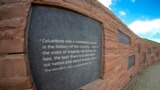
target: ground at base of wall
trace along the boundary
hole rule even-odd
[[[147,67],[143,70],[135,75],[131,81],[129,83],[123,90],[160,90],[160,63],[156,63],[152,65],[148,67]]]

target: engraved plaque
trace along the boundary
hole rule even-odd
[[[134,66],[135,66],[135,55],[131,55],[133,56],[129,56],[128,61],[128,69],[129,69]]]
[[[146,62],[146,56],[147,58],[146,52],[143,52],[143,56],[141,64],[147,63]]]
[[[95,80],[100,78],[102,53],[102,27],[101,23],[93,19],[88,17],[81,14],[66,10],[52,7],[33,5],[31,11],[28,28],[27,31],[28,31],[27,38],[27,42],[29,61],[30,70],[37,90],[74,90],[79,88]]]
[[[131,44],[131,41],[129,36],[122,32],[118,30],[118,37],[119,35],[118,39],[119,37],[119,42],[122,43],[127,44]]]

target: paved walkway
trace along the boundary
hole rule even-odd
[[[124,90],[160,90],[160,63],[155,63],[157,64],[154,64],[146,68],[140,72],[135,75],[133,79],[127,86],[127,87],[124,88]]]

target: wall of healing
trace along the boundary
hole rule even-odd
[[[97,80],[79,88],[82,90],[121,90],[131,79],[137,72],[142,70],[145,67],[155,62],[160,61],[160,46],[154,45],[153,43],[147,42],[142,39],[135,34],[121,21],[108,9],[101,4],[96,0],[2,0],[0,3],[0,89],[5,90],[9,90],[13,89],[18,90],[34,90],[34,83],[30,74],[30,68],[29,70],[26,42],[26,35],[27,21],[29,17],[29,11],[33,4],[42,5],[53,7],[56,7],[69,10],[78,13],[82,14],[98,21],[102,24],[103,28],[102,33],[103,43],[103,59],[101,77]]]

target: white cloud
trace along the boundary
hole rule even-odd
[[[137,20],[132,23],[129,25],[128,25],[130,29],[132,29],[135,33],[139,34],[137,33],[148,33],[146,32],[150,33],[151,31],[151,33],[155,32],[153,33],[158,32],[160,33],[160,19],[154,19],[156,20],[152,20],[148,21],[150,20],[145,21]]]
[[[131,0],[132,4],[133,3],[137,0]]]
[[[98,0],[98,1],[108,8],[111,9],[110,6],[112,4],[112,0]]]
[[[160,41],[160,35],[157,39],[157,37],[155,38],[154,36],[158,34],[160,34],[160,17],[159,19],[149,20],[143,20],[145,21],[141,20],[137,20],[132,23],[129,25],[128,26],[130,29],[141,37],[151,39],[156,41]]]
[[[124,11],[119,11],[120,16],[126,16],[126,12]]]

